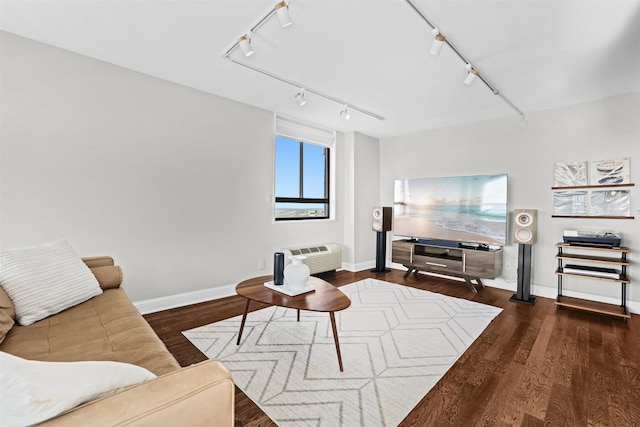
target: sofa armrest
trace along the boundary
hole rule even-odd
[[[90,269],[96,278],[100,286],[103,290],[117,288],[122,284],[122,269],[118,266],[101,266],[97,267],[90,268]]]
[[[105,266],[111,266],[115,264],[113,258],[109,256],[95,256],[93,257],[82,257],[82,261],[90,268]]]
[[[221,363],[215,360],[209,360],[183,368],[159,377],[87,403],[39,425],[48,427],[57,426],[112,426],[116,425],[139,426],[176,425],[233,427],[235,415],[234,409],[235,389],[231,375]]]
[[[90,269],[98,281],[102,290],[117,288],[122,284],[122,271],[120,267],[115,265],[113,258],[109,256],[96,256],[94,257],[83,257],[82,260]]]

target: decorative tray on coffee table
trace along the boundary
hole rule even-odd
[[[308,283],[304,287],[297,289],[292,289],[285,285],[275,285],[273,281],[264,282],[264,286],[271,289],[290,296],[294,296],[299,295],[310,292],[315,290],[314,286]]]

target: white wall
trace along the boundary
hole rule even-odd
[[[353,167],[355,160],[355,132],[347,132],[344,136],[343,160],[348,167],[345,168],[344,180],[344,198],[341,202],[344,208],[344,234],[343,238],[344,246],[341,253],[343,261],[343,265],[347,266],[351,270],[355,270],[355,255],[353,249],[356,243],[355,219],[356,209],[354,204],[355,196],[355,172]]]
[[[350,269],[357,271],[375,266],[376,248],[376,234],[371,228],[373,206],[380,206],[379,149],[379,140],[357,132],[349,132],[345,137],[345,155],[347,182],[345,193],[347,196],[344,201],[345,211],[345,245],[349,250],[347,257],[350,263]]]
[[[509,211],[520,208],[538,209],[538,242],[533,249],[533,294],[555,295],[557,282],[554,272],[557,265],[555,243],[562,240],[563,229],[593,230],[615,230],[621,233],[624,245],[630,247],[632,262],[640,257],[640,93],[628,95],[551,110],[527,114],[526,119],[528,123],[526,127],[516,118],[506,118],[409,135],[381,139],[380,163],[381,199],[384,205],[393,203],[393,180],[403,178],[508,173]],[[620,158],[630,157],[632,189],[632,214],[636,219],[583,219],[551,218],[553,207],[553,166],[558,162]],[[601,301],[619,303],[620,287],[610,283],[591,280],[579,280],[571,278],[565,281],[565,294],[579,296],[584,293]],[[634,310],[640,309],[640,265],[634,263],[629,269],[631,284],[627,293]],[[516,272],[503,270],[503,278],[487,283],[515,290]],[[517,245],[511,244],[505,248],[504,266],[509,260],[514,270],[517,266]]]
[[[273,154],[274,150],[273,113],[207,94],[6,33],[1,33],[2,62],[1,67],[0,247],[7,248],[38,244],[53,239],[66,238],[81,256],[111,254],[124,269],[124,289],[134,301],[229,285],[252,276],[271,273],[273,252],[282,247],[310,243],[343,242],[343,206],[338,204],[336,221],[272,223]],[[337,141],[336,200],[343,200],[344,163],[342,153],[345,138],[340,134]],[[258,270],[259,259],[265,259],[266,269]]]
[[[356,233],[355,260],[366,268],[375,266],[376,250],[376,232],[372,231],[372,215],[373,207],[380,206],[380,173],[379,166],[380,162],[379,145],[379,140],[356,132],[355,137],[355,160],[354,167],[356,192],[354,201],[356,209],[355,220]],[[374,259],[374,265],[363,265]]]

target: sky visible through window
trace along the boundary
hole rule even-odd
[[[275,197],[305,198],[325,198],[325,186],[325,147],[309,143],[303,143],[303,179],[304,187],[301,195],[300,188],[300,142],[282,136],[276,135]],[[326,216],[324,204],[292,203],[276,203],[276,217],[309,216]]]

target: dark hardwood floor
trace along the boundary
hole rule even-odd
[[[321,275],[323,279],[339,286],[370,277],[501,307],[505,310],[497,317],[445,375],[402,422],[401,426],[425,426],[438,425],[471,426],[481,425],[494,426],[640,426],[640,317],[634,314],[626,323],[618,319],[563,309],[557,311],[551,299],[539,298],[534,306],[509,302],[512,292],[488,287],[474,295],[464,283],[426,276],[403,278],[404,271],[394,270],[388,273],[352,272],[343,271]],[[183,367],[207,359],[180,332],[241,314],[244,309],[244,299],[236,296],[146,315],[146,319]],[[271,426],[275,425],[243,392],[236,388],[236,426]]]

